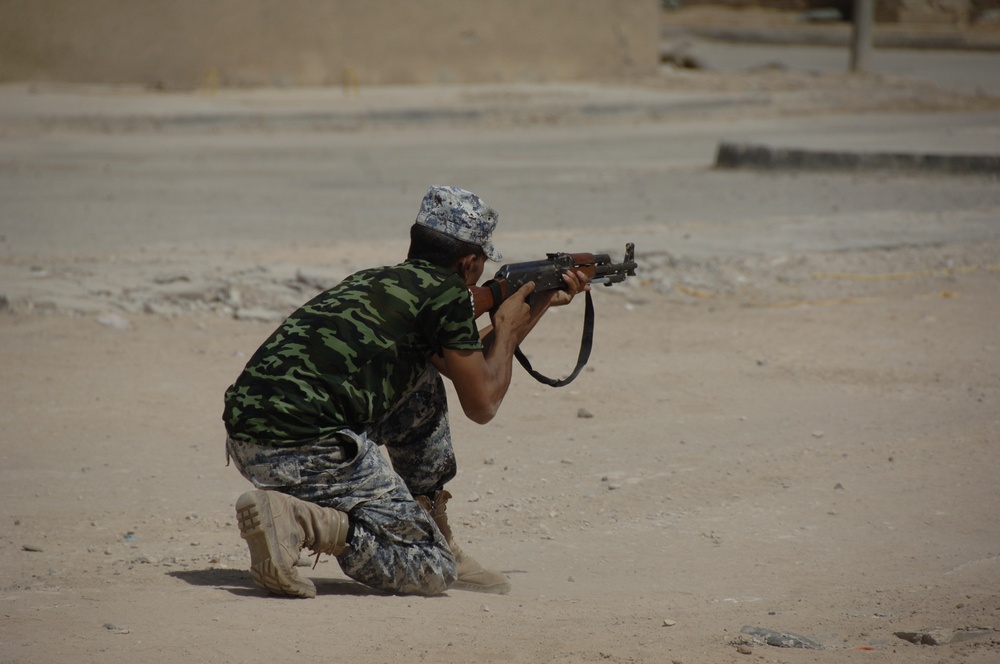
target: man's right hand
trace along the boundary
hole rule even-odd
[[[526,302],[535,289],[535,282],[528,282],[512,295],[505,300],[491,317],[494,336],[493,345],[499,342],[506,346],[513,342],[509,349],[511,356],[515,347],[525,338],[534,324],[532,307]]]

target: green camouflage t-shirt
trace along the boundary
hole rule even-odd
[[[318,441],[343,428],[361,432],[389,410],[419,380],[431,356],[444,349],[471,350],[483,348],[474,319],[470,291],[457,273],[419,259],[395,266],[370,269],[354,274],[332,289],[323,292],[290,316],[252,356],[241,375],[226,392],[224,418],[228,434],[236,439],[276,445],[295,445]]]

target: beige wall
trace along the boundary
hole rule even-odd
[[[621,79],[652,74],[657,68],[659,2],[655,0],[0,0],[0,81],[51,81],[146,85],[170,88],[192,88],[216,82],[220,85],[339,85],[355,78],[361,85],[382,84],[597,80]]]

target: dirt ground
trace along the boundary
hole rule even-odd
[[[143,244],[128,227],[113,229],[114,251],[87,237],[109,231],[96,194],[79,207],[79,254],[53,239],[60,251],[18,250],[32,229],[5,217],[3,234],[4,313],[0,314],[2,500],[0,536],[0,662],[242,662],[246,661],[453,662],[963,662],[985,664],[1000,661],[1000,246],[995,178],[883,178],[884,187],[976,189],[984,198],[969,205],[992,222],[992,235],[880,246],[711,256],[639,250],[640,277],[595,295],[599,323],[591,365],[572,386],[555,390],[537,385],[519,369],[497,420],[484,427],[453,419],[460,473],[452,485],[451,520],[466,552],[510,575],[514,590],[505,597],[455,591],[433,598],[385,596],[349,581],[328,556],[308,571],[320,593],[313,601],[272,598],[253,586],[231,506],[248,484],[224,461],[221,395],[282,312],[356,264],[394,260],[403,246],[383,239],[350,243],[249,241],[218,252],[219,235],[181,245]],[[569,369],[575,356],[581,306],[550,315],[524,347],[538,368],[552,374]],[[819,649],[776,647],[740,632],[745,627],[791,633],[821,645]],[[33,181],[18,143],[5,156],[5,178]],[[932,211],[864,216],[874,234],[879,224],[949,216]],[[850,178],[790,178],[797,188],[851,186]],[[696,237],[713,223],[691,213],[675,222]],[[57,131],[23,139],[73,146],[79,135]],[[755,85],[799,88],[778,72],[762,72]],[[896,635],[931,630],[944,645],[914,644]],[[826,98],[814,92],[814,113],[831,98],[845,105],[848,94],[833,83]],[[35,180],[54,182],[79,165],[68,159]],[[527,247],[540,229],[510,230],[506,240]],[[864,109],[880,85],[856,83],[858,105]],[[734,217],[747,210],[753,197],[722,200]],[[64,195],[54,187],[36,208],[41,216]],[[202,275],[228,269],[224,288],[191,269]],[[393,191],[415,208],[420,193]],[[689,183],[718,177],[692,169]],[[135,218],[168,214],[135,207]],[[141,196],[166,196],[153,185]]]
[[[272,325],[210,316],[140,317],[128,331],[67,315],[10,315],[0,318],[4,371],[3,662],[247,661],[344,659],[349,661],[714,662],[757,660],[784,662],[994,662],[1000,652],[997,634],[956,645],[912,645],[893,633],[928,628],[996,628],[1000,623],[997,487],[1000,389],[1000,272],[994,267],[910,276],[876,288],[845,278],[830,296],[806,302],[743,302],[722,296],[662,295],[643,287],[599,294],[600,324],[592,367],[568,389],[542,389],[520,372],[498,419],[484,428],[455,419],[461,473],[452,486],[455,527],[467,551],[510,574],[515,589],[504,597],[457,592],[431,599],[382,596],[348,581],[329,558],[308,573],[320,589],[317,600],[297,601],[268,597],[252,585],[230,505],[246,483],[223,463],[219,396]],[[571,360],[577,320],[562,314],[537,332],[528,349],[538,365],[556,373]],[[733,643],[746,625],[800,634],[825,645],[822,651]]]

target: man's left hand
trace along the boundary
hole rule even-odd
[[[562,306],[571,302],[574,296],[582,292],[591,290],[588,277],[581,271],[567,271],[561,276],[566,285],[566,289],[548,291],[534,296],[535,300],[546,307],[551,306]]]

